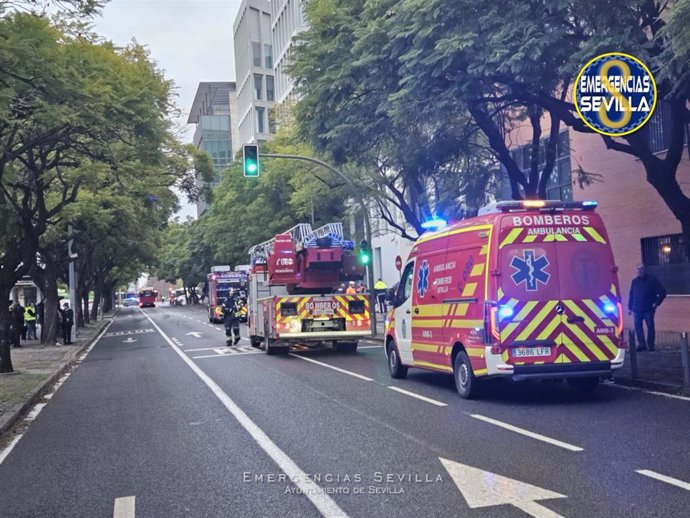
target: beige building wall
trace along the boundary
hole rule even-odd
[[[651,185],[646,181],[644,167],[637,158],[620,152],[606,149],[602,136],[582,133],[568,129],[574,183],[578,166],[588,172],[602,175],[602,182],[595,181],[582,189],[575,183],[573,190],[573,200],[597,200],[598,210],[604,221],[608,231],[619,275],[624,305],[626,310],[631,282],[636,275],[635,266],[642,261],[641,238],[681,233],[680,224]],[[690,331],[690,295],[669,295],[657,312],[655,322],[659,331]],[[677,177],[686,195],[690,196],[690,163],[686,146]],[[531,129],[523,126],[510,133],[511,148],[529,142]],[[549,127],[548,119],[543,119],[543,136],[548,135]],[[625,319],[625,327],[632,327],[632,316]]]

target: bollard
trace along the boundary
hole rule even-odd
[[[636,352],[636,338],[634,330],[629,330],[628,335],[628,349],[630,354],[631,372],[631,379],[636,380],[638,376],[638,370]]]
[[[684,389],[690,389],[690,358],[688,338],[688,333],[684,331],[681,335],[681,354],[683,373],[683,385]]]

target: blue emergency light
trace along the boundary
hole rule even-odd
[[[435,216],[431,219],[421,223],[421,227],[427,230],[436,230],[444,227],[447,225],[447,221],[441,218]]]
[[[606,313],[613,314],[617,312],[617,306],[611,303],[605,303],[603,307],[603,308]]]
[[[509,318],[513,316],[514,315],[514,311],[512,307],[506,306],[501,306],[498,311],[498,315],[500,319]]]

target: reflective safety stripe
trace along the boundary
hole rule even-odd
[[[596,241],[603,244],[606,244],[606,240],[592,227],[584,227],[584,230]]]
[[[500,249],[507,245],[514,243],[525,228],[520,227],[512,229],[499,246]]]

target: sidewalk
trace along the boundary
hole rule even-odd
[[[104,327],[114,318],[115,312],[104,316],[103,320],[88,325],[84,328],[78,328],[79,335],[75,340],[73,345],[63,346],[42,346],[39,341],[22,341],[23,348],[12,348],[12,361],[14,369],[14,373],[0,374],[0,437],[8,431],[25,411],[37,400],[44,390],[50,387],[74,362],[81,352],[87,348],[95,339]]]

